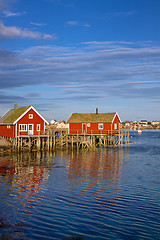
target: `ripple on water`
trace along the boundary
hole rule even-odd
[[[160,157],[157,142],[154,148],[153,135],[150,141],[152,140],[151,149],[148,149],[148,136],[146,133],[135,137],[136,143],[128,149],[112,149],[89,153],[54,153],[53,160],[49,157],[39,159],[38,156],[31,161],[27,160],[23,164],[23,156],[17,161],[15,157],[12,163],[13,167],[0,173],[0,200],[1,204],[0,213],[4,217],[5,221],[11,223],[7,226],[14,226],[16,231],[15,223],[24,223],[23,230],[26,239],[30,240],[49,239],[56,240],[71,236],[81,236],[85,238],[100,240],[113,239],[156,239],[160,239],[160,207],[159,203],[160,195],[159,189],[160,185],[159,175]],[[4,227],[3,231],[8,229]],[[14,169],[14,161],[16,166]]]

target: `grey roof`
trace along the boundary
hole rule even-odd
[[[12,114],[15,110],[14,109],[10,109],[8,112],[3,115],[0,119],[0,124],[1,124]]]

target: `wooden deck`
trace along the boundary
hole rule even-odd
[[[12,141],[13,147],[12,146],[13,151],[22,151],[26,150],[33,151],[44,151],[42,150],[52,151],[59,148],[61,149],[64,148],[69,148],[73,150],[74,148],[78,149],[82,149],[95,150],[99,147],[114,147],[112,148],[119,147],[128,147],[129,145],[129,131],[123,130],[116,131],[115,133],[109,134],[88,134],[84,133],[78,134],[68,134],[68,130],[64,129],[60,130],[55,129],[57,130],[51,130],[41,135],[20,135],[15,138],[9,139]]]

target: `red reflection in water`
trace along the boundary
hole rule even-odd
[[[99,179],[99,178],[106,179],[112,179],[113,181],[117,181],[119,180],[119,176],[121,172],[121,167],[123,156],[123,151],[117,150],[117,151],[111,149],[111,150],[107,151],[97,152],[90,152],[82,153],[80,152],[76,154],[72,155],[70,155],[69,164],[69,172],[68,177],[71,178],[76,178],[83,177],[87,174],[88,177],[93,177]]]
[[[47,176],[47,171],[45,167],[46,165],[48,168],[49,160],[45,161],[45,165],[43,159],[37,154],[39,153],[34,153],[36,154],[32,156],[28,154],[18,155],[10,157],[0,157],[0,174],[7,179],[8,185],[12,187],[12,196],[13,196],[19,199],[25,203],[23,205],[29,208],[34,208],[35,202],[35,200],[39,198],[38,194],[42,186],[42,183]],[[28,209],[23,211],[29,213],[30,211]],[[15,198],[13,198],[12,201],[15,201]]]

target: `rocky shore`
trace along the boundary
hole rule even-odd
[[[3,138],[0,137],[0,154],[5,153],[6,153],[10,152],[12,145],[7,139]]]

